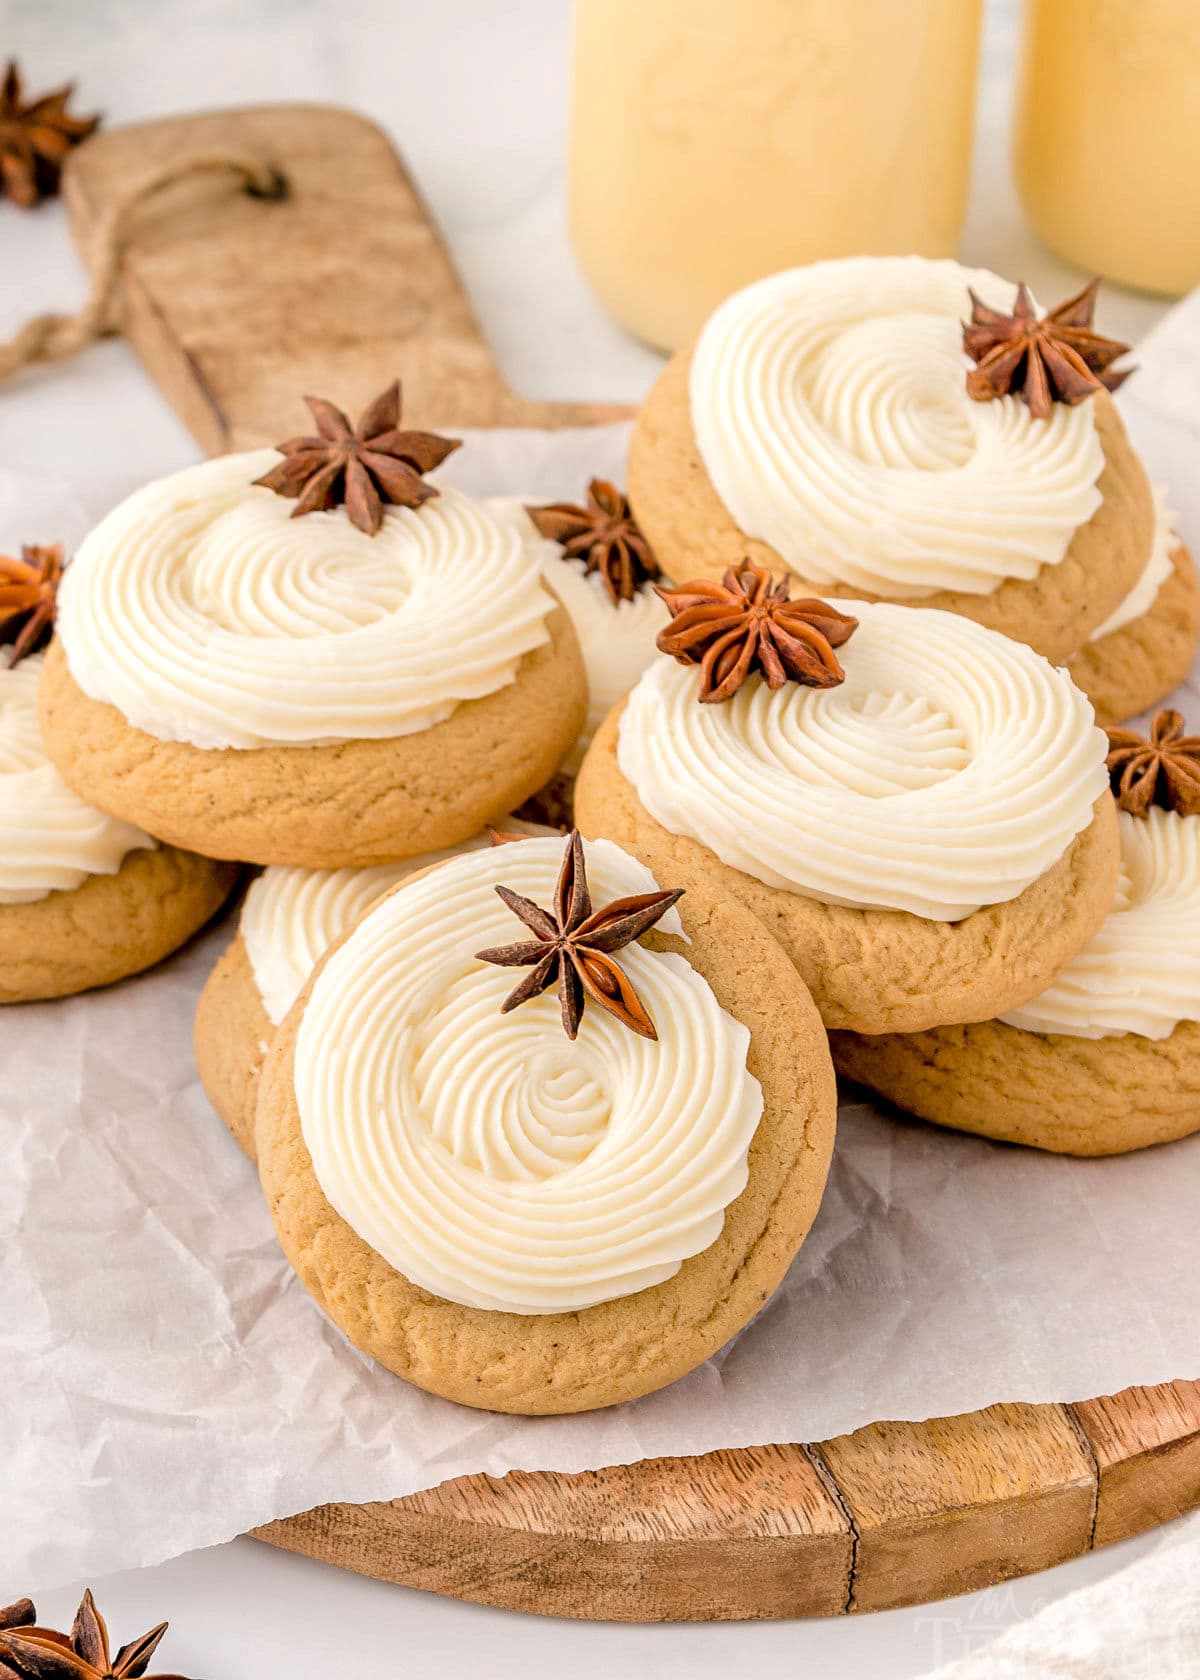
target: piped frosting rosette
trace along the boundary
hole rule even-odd
[[[1097,1039],[1133,1032],[1149,1039],[1165,1039],[1183,1021],[1200,1021],[1200,820],[1153,807],[1141,818],[1120,812],[1121,872],[1116,905],[1095,937],[1047,989],[1024,1006],[1000,1016],[1004,1022],[1028,1031]]]
[[[475,951],[511,941],[522,929],[493,890],[498,881],[543,904],[553,898],[563,844],[557,836],[463,854],[404,884],[369,913],[327,961],[313,984],[298,1030],[293,1075],[303,1134],[324,1196],[362,1239],[410,1281],[442,1298],[473,1307],[533,1314],[574,1311],[660,1283],[717,1239],[728,1207],[746,1184],[748,1150],[762,1112],[762,1091],[746,1067],[748,1030],[721,1009],[706,982],[681,955],[628,945],[620,962],[657,1025],[657,1041],[639,1037],[602,1009],[588,1009],[574,1043],[567,1039],[553,991],[500,1015],[514,972],[478,961]],[[588,874],[596,904],[656,889],[650,871],[608,841],[587,845]],[[660,922],[662,932],[683,933],[673,909]]]
[[[693,351],[689,383],[692,421],[703,464],[720,497],[745,534],[769,543],[799,575],[821,586],[912,598],[942,590],[988,594],[1007,578],[1027,579],[1064,558],[1074,533],[1099,507],[1097,483],[1105,463],[1091,403],[1055,404],[1048,419],[1035,419],[1016,395],[978,403],[967,396],[961,322],[970,318],[969,288],[998,310],[1010,310],[1015,288],[991,272],[913,257],[828,261],[770,276],[731,296],[708,320]]]
[[[129,851],[156,846],[156,841],[136,827],[106,815],[80,797],[64,781],[46,755],[38,725],[36,698],[43,658],[34,655],[12,668],[0,666],[0,904],[37,902],[55,891],[71,891],[92,875],[116,873]]]
[[[845,682],[822,690],[789,683],[774,692],[754,675],[724,704],[698,704],[698,671],[661,658],[637,684],[620,719],[618,764],[646,810],[669,831],[702,842],[723,862],[769,885],[832,905],[899,910],[936,921],[957,921],[981,907],[1010,901],[1051,868],[1092,820],[1094,803],[1106,790],[1105,743],[1088,702],[1067,676],[1028,648],[956,615],[926,609],[840,600],[831,603],[861,621],[844,659]]]
[[[466,851],[481,849],[492,844],[484,831],[457,845],[384,865],[356,868],[316,869],[270,866],[250,884],[243,906],[239,928],[266,1014],[275,1026],[283,1020],[324,952],[378,899],[410,875]],[[504,831],[534,835],[547,831],[513,817],[505,818]]]
[[[539,582],[538,563],[514,526],[498,521],[482,504],[448,487],[418,508],[388,507],[375,537],[359,531],[339,509],[292,519],[294,504],[251,482],[279,460],[269,449],[221,457],[151,484],[119,505],[82,543],[60,594],[59,633],[76,683],[93,699],[112,703],[137,727],[157,737],[207,748],[306,745],[395,737],[427,729],[448,717],[459,703],[489,695],[513,681],[522,656],[549,640],[545,620],[555,603]]]

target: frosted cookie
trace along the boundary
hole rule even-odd
[[[0,663],[0,1004],[64,996],[113,982],[152,966],[185,942],[218,909],[233,885],[237,868],[157,844],[148,834],[91,806],[68,786],[45,754],[37,722],[37,694],[44,657],[39,653],[10,666]],[[0,614],[4,609],[6,562],[0,558]]]
[[[628,1400],[670,1383],[716,1352],[771,1296],[808,1231],[822,1193],[833,1141],[835,1097],[827,1046],[811,997],[758,920],[690,876],[657,877],[611,842],[579,843],[543,838],[461,855],[398,885],[325,958],[275,1037],[261,1077],[256,1121],[260,1174],[283,1249],[316,1301],[354,1343],[415,1385],[464,1404],[504,1412],[565,1413]]]
[[[714,577],[744,558],[795,574],[796,592],[916,603],[957,612],[1028,643],[1058,664],[1070,658],[1133,590],[1150,548],[1153,514],[1149,483],[1107,393],[1121,381],[1110,365],[1127,348],[1091,330],[1095,285],[1039,322],[1027,292],[983,270],[913,257],[865,257],[818,263],[772,276],[733,295],[709,318],[694,347],[675,356],[649,396],[636,423],[629,463],[630,501],[664,571],[672,578]]]
[[[779,939],[808,985],[827,1025],[879,1033],[987,1018],[1038,993],[1094,934],[1114,900],[1118,862],[1116,822],[1104,767],[1106,746],[1087,701],[1065,675],[1028,648],[957,615],[890,604],[787,599],[787,582],[748,565],[718,584],[702,581],[663,592],[675,617],[658,644],[664,652],[594,739],[576,785],[576,810],[584,834],[607,834],[660,871],[683,867],[748,905]]]
[[[195,1017],[194,1048],[198,1071],[211,1103],[245,1152],[255,1159],[254,1119],[259,1075],[274,1030],[287,1015],[320,957],[380,897],[411,874],[459,852],[488,846],[490,837],[482,831],[453,848],[390,864],[356,869],[314,870],[271,865],[251,883],[243,903],[237,934],[218,961],[200,994]],[[530,825],[508,817],[504,825],[507,832],[538,832]]]
[[[1180,714],[1168,711],[1156,718],[1149,742],[1126,731],[1113,731],[1109,762],[1120,803],[1121,875],[1116,905],[1093,940],[1040,995],[992,1022],[875,1038],[839,1033],[831,1035],[838,1068],[921,1118],[990,1137],[1076,1155],[1110,1155],[1181,1137],[1200,1129],[1200,737],[1185,738]]]
[[[1114,724],[1151,708],[1189,676],[1200,637],[1200,583],[1193,559],[1176,532],[1162,487],[1154,486],[1155,528],[1149,557],[1137,585],[1115,613],[1101,626],[1066,667],[1073,679],[1092,701],[1100,724]]]
[[[593,733],[613,706],[631,688],[655,656],[655,640],[668,615],[653,586],[662,575],[622,493],[608,481],[592,479],[583,503],[531,504],[528,499],[495,498],[487,504],[500,517],[514,522],[528,541],[540,543],[544,579],[569,613],[581,646],[588,682],[588,707],[583,729],[551,781],[523,807],[530,818],[563,828],[571,827],[574,778]]]
[[[122,503],[85,539],[61,592],[58,638],[44,671],[41,716],[49,752],[70,784],[98,806],[160,837],[220,857],[312,867],[371,865],[453,844],[507,811],[544,783],[580,731],[587,685],[570,619],[539,578],[539,560],[517,533],[477,501],[423,476],[455,447],[452,441],[398,429],[399,395],[395,385],[351,428],[329,403],[310,402],[320,433],[270,450],[225,456],[154,483]]]

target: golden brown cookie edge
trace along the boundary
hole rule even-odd
[[[0,904],[0,1003],[30,1002],[68,996],[117,982],[155,966],[188,941],[218,911],[236,885],[238,866],[167,846],[131,850],[114,873],[91,875],[76,889],[55,892],[27,904]]]
[[[578,642],[566,610],[557,606],[547,619],[552,639],[523,658],[515,682],[479,700],[463,702],[445,722],[411,735],[325,746],[209,750],[158,739],[133,726],[111,705],[91,699],[77,686],[60,644],[50,644],[39,689],[39,715],[48,752],[66,781],[93,804],[172,843],[216,857],[303,867],[356,867],[390,861],[455,844],[520,804],[548,780],[585,724],[587,683]]]
[[[1182,1022],[1166,1039],[1152,1040],[1131,1033],[1100,1039],[1033,1033],[997,1020],[911,1035],[832,1033],[831,1043],[839,1075],[865,1085],[903,1110],[931,1123],[1000,1141],[1076,1156],[1100,1156],[1122,1153],[1182,1138],[1200,1129],[1200,1023]]]

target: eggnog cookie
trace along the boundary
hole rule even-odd
[[[1070,658],[1133,590],[1150,549],[1153,513],[1149,483],[1104,387],[1120,382],[1108,366],[1124,348],[1090,331],[1094,287],[1040,323],[1026,294],[988,272],[912,256],[828,261],[774,275],[733,295],[710,317],[695,346],[672,360],[639,414],[629,457],[629,491],[635,513],[664,571],[672,578],[714,577],[746,558],[796,575],[795,595],[833,592],[871,601],[909,601],[962,614],[1028,643],[1058,664]]]
[[[656,636],[666,623],[667,613],[653,586],[662,575],[621,491],[607,481],[592,479],[582,503],[533,504],[529,498],[494,498],[486,505],[502,519],[515,522],[527,542],[539,544],[545,582],[567,610],[579,640],[588,682],[588,708],[582,731],[549,783],[523,806],[527,816],[557,827],[571,827],[574,779],[593,733],[613,706],[630,689],[654,657]]]
[[[827,1046],[812,1000],[782,952],[756,919],[694,877],[661,879],[606,840],[579,850],[555,837],[464,854],[399,885],[326,956],[276,1036],[261,1076],[257,1120],[260,1173],[283,1249],[316,1301],[358,1346],[419,1387],[469,1405],[503,1412],[565,1413],[632,1399],[682,1376],[722,1346],[768,1300],[810,1227],[828,1170],[836,1106]]]
[[[1118,1153],[1181,1137],[1200,1129],[1200,738],[1184,739],[1178,714],[1164,714],[1179,726],[1142,750],[1117,742],[1115,767],[1118,784],[1133,763],[1120,814],[1121,880],[1115,907],[1093,940],[1043,993],[999,1020],[908,1035],[865,1036],[835,1032],[831,1040],[838,1069],[926,1120],[995,1138],[1078,1156]],[[1154,784],[1175,809],[1146,808],[1141,797]]]
[[[1092,701],[1100,724],[1114,724],[1151,708],[1187,678],[1193,664],[1200,635],[1200,583],[1192,557],[1175,532],[1162,488],[1155,487],[1156,522],[1151,552],[1141,579],[1121,607],[1099,629],[1067,665],[1071,677]]]
[[[232,887],[236,868],[157,844],[149,835],[90,806],[65,783],[45,754],[37,724],[36,701],[43,659],[40,653],[12,666],[0,665],[0,1002],[10,1003],[62,996],[109,983],[152,966],[186,941],[219,907]]]
[[[98,806],[169,841],[220,857],[312,867],[370,865],[452,844],[517,804],[544,783],[580,731],[587,699],[583,667],[570,619],[539,579],[539,561],[515,530],[473,500],[422,475],[454,446],[449,441],[397,429],[398,395],[393,388],[354,429],[328,404],[312,403],[321,435],[265,450],[219,458],[151,485],[112,512],[81,546],[61,592],[58,643],[47,660],[40,713],[49,751],[68,782]]]
[[[986,1018],[1035,996],[1094,934],[1114,900],[1118,863],[1116,820],[1104,770],[1105,743],[1085,699],[1067,677],[1029,649],[956,615],[879,603],[786,601],[764,573],[747,567],[720,586],[702,583],[672,591],[675,619],[659,645],[685,663],[658,660],[597,734],[580,773],[575,798],[584,834],[607,834],[662,873],[681,866],[748,905],[777,937],[805,979],[827,1025],[877,1033]]]
[[[259,1074],[274,1030],[287,1015],[320,957],[379,898],[406,877],[461,851],[478,849],[492,842],[482,831],[456,847],[391,864],[358,869],[316,870],[270,866],[251,883],[242,906],[238,933],[217,962],[198,999],[193,1045],[200,1078],[214,1107],[246,1154],[255,1159],[254,1120]],[[507,832],[539,832],[532,826],[507,817],[504,825]]]

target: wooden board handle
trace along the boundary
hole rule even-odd
[[[270,444],[304,429],[303,393],[323,394],[355,412],[398,374],[405,384],[405,422],[417,426],[556,426],[625,418],[627,407],[522,401],[509,390],[487,346],[440,234],[389,138],[368,119],[336,107],[280,105],[175,118],[100,132],[71,155],[63,190],[75,240],[88,267],[102,220],[154,167],[227,146],[253,153],[281,171],[289,190],[279,201],[256,198],[212,173],[175,182],[146,202],[133,219],[121,272],[118,321],[151,376],[208,454]]]

